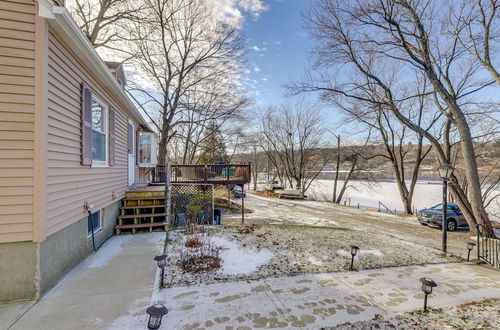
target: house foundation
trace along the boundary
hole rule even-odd
[[[72,269],[93,252],[92,237],[88,235],[88,218],[84,217],[66,228],[51,235],[42,243],[24,242],[0,243],[0,295],[0,303],[16,301],[37,299],[53,287]],[[120,200],[100,210],[101,214],[101,229],[95,233],[94,237],[96,249],[112,235],[121,204]]]

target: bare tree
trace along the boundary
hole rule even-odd
[[[68,3],[68,7],[83,32],[95,48],[102,47],[112,48],[121,52],[126,52],[126,47],[115,47],[116,42],[117,44],[129,39],[131,23],[140,20],[141,16],[141,12],[144,8],[144,3],[141,1],[117,0],[75,0]]]
[[[434,1],[379,0],[361,1],[319,0],[310,17],[313,35],[318,41],[318,67],[330,68],[333,62],[350,74],[335,75],[324,74],[296,87],[296,90],[309,91],[316,91],[368,102],[389,112],[405,126],[423,136],[432,144],[439,163],[449,163],[449,155],[446,145],[442,146],[437,138],[428,132],[401,112],[398,106],[400,102],[416,97],[420,94],[411,88],[408,81],[426,78],[429,82],[437,111],[441,112],[449,125],[455,127],[460,139],[460,147],[468,190],[467,196],[459,186],[451,184],[450,189],[462,209],[471,229],[475,230],[476,223],[483,224],[489,232],[493,231],[483,203],[472,132],[467,119],[467,98],[492,83],[485,82],[478,76],[476,63],[464,58],[457,38],[450,40],[443,37],[442,14],[441,7]],[[458,180],[455,176],[452,181]]]
[[[235,28],[219,21],[212,6],[206,2],[194,0],[145,0],[146,8],[143,21],[134,26],[133,35],[138,68],[149,78],[149,88],[137,83],[130,89],[130,93],[159,132],[159,162],[167,162],[167,145],[175,135],[175,124],[180,112],[184,111],[188,103],[187,96],[195,87],[199,89],[203,86],[209,86],[219,80],[230,86],[233,74],[239,67],[241,40]],[[160,120],[154,114],[159,113]]]
[[[450,9],[450,16],[449,20],[450,26],[455,27],[452,31],[452,35],[457,38],[465,50],[475,58],[487,71],[499,86],[500,84],[500,76],[499,69],[493,64],[492,55],[497,54],[499,48],[491,43],[500,37],[499,17],[498,12],[500,5],[500,1],[496,0],[481,0],[467,1],[454,2]]]
[[[316,106],[307,103],[303,101],[283,104],[277,107],[269,107],[260,120],[260,131],[264,138],[263,149],[268,143],[272,151],[267,151],[267,155],[270,157],[277,168],[283,167],[284,172],[284,176],[292,188],[300,190],[302,197],[314,180],[325,166],[328,161],[321,149],[323,142],[324,133],[323,120],[321,115]]]

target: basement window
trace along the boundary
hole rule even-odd
[[[94,230],[94,234],[100,230],[101,228],[101,213],[100,211],[96,211],[96,212],[92,214],[90,218],[88,218],[88,236],[89,238],[92,234],[92,227]]]

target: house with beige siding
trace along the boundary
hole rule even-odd
[[[98,55],[72,18],[60,0],[1,0],[0,5],[0,302],[38,298],[57,283],[66,273],[92,252],[92,237],[96,246],[112,235],[123,196],[131,186],[143,180],[148,169],[139,165],[139,142],[142,136],[149,136],[150,132],[147,123],[124,92],[125,76],[120,63],[105,63]],[[148,166],[154,163],[154,155],[145,155],[150,160]]]

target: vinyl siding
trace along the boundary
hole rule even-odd
[[[34,146],[34,100],[35,52],[35,6],[33,0],[0,1],[0,242],[29,241],[33,239],[33,168]]]
[[[116,192],[121,199],[128,185],[127,148],[127,126],[128,116],[120,105],[118,100],[114,100],[91,74],[84,69],[84,65],[65,46],[58,38],[54,32],[50,30],[49,39],[48,115],[47,188],[47,235],[54,233],[77,221],[86,216],[83,207],[85,200],[93,205],[96,211],[116,201],[112,199],[112,193]],[[81,82],[87,83],[94,93],[109,106],[113,107],[116,111],[115,118],[115,166],[103,168],[84,166],[80,165],[81,155]]]

